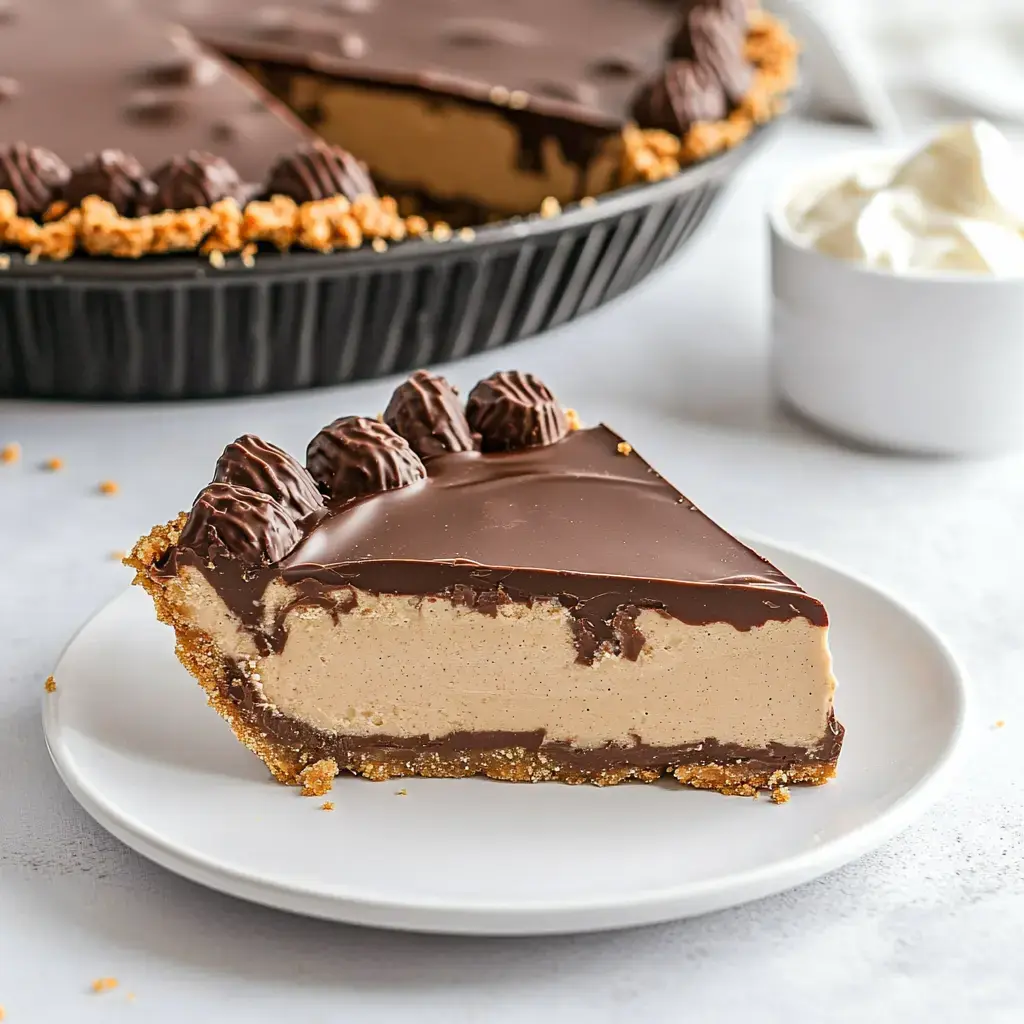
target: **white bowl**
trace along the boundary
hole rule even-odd
[[[769,211],[773,301],[773,375],[779,394],[801,414],[834,432],[872,446],[935,454],[987,454],[1024,447],[1024,280],[946,272],[900,275],[827,256],[810,249],[796,237],[785,211],[796,191],[824,178],[834,159],[820,169],[802,172],[799,180],[785,190]],[[856,158],[848,154],[841,165],[849,169]]]

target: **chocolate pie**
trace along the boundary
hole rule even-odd
[[[742,140],[755,125],[777,114],[795,77],[796,45],[781,24],[743,0],[527,0],[291,0],[268,6],[245,0],[132,0],[115,4],[62,0],[4,0],[0,31],[0,244],[57,260],[77,252],[132,257],[170,251],[241,252],[258,244],[328,250],[415,236],[459,237],[451,229],[567,205],[636,182],[659,180]]]
[[[381,419],[345,416],[324,427],[309,444],[305,467],[284,451],[249,434],[228,445],[190,511],[141,538],[127,561],[177,636],[177,656],[206,690],[210,703],[279,780],[321,793],[339,770],[377,780],[410,775],[607,784],[671,776],[686,785],[746,795],[792,783],[822,784],[834,775],[844,732],[832,713],[833,684],[825,608],[784,574],[711,521],[606,425],[583,429],[536,377],[518,372],[497,373],[474,387],[464,406],[444,378],[420,371],[398,388]]]

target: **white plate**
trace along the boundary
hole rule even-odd
[[[225,723],[206,706],[203,692],[175,660],[170,629],[156,623],[149,597],[134,587],[98,613],[71,642],[55,671],[57,691],[45,696],[43,721],[50,753],[69,790],[97,821],[139,853],[196,882],[258,903],[340,921],[410,930],[475,934],[534,934],[618,928],[700,914],[771,894],[822,875],[885,841],[907,825],[934,798],[964,731],[966,698],[962,674],[942,642],[909,611],[873,586],[809,557],[759,541],[756,547],[826,603],[833,621],[832,642],[840,684],[836,712],[848,729],[837,780],[822,788],[794,789],[786,806],[689,790],[672,783],[608,788],[505,784],[486,780],[404,780],[381,783],[339,777],[331,794],[334,812],[271,781],[263,765],[234,739]]]

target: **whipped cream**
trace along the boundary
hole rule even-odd
[[[890,156],[864,156],[853,169],[817,182],[794,197],[786,208],[787,218],[799,241],[815,250],[835,257],[899,273],[955,271],[996,276],[1024,276],[1024,165],[1007,138],[989,122],[974,121],[951,126],[906,159]]]

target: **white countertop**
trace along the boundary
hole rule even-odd
[[[1024,715],[1024,457],[969,463],[914,459],[852,451],[793,422],[773,407],[766,374],[766,245],[760,211],[780,177],[817,153],[865,141],[853,130],[790,125],[745,171],[697,241],[679,260],[613,306],[543,338],[452,367],[449,376],[464,388],[494,369],[516,366],[536,372],[587,421],[608,420],[673,481],[723,523],[817,551],[889,586],[942,631],[973,677],[977,728],[955,789],[920,824],[868,857],[813,884],[730,912],[638,931],[556,939],[482,941],[396,935],[308,921],[211,893],[145,862],[95,825],[66,793],[47,756],[38,719],[44,681],[73,630],[129,582],[112,552],[179,510],[207,480],[223,443],[249,430],[299,452],[321,423],[350,412],[374,413],[383,407],[394,380],[291,396],[184,405],[109,406],[0,402],[0,444],[20,442],[23,460],[0,468],[0,999],[8,1022],[233,1020],[308,1022],[390,1020],[445,1024],[455,1021],[733,1021],[755,1013],[758,1024],[797,1021],[1024,1021],[1024,796],[1020,751]],[[116,991],[94,996],[88,985],[100,975],[119,978]],[[121,484],[118,496],[100,496],[95,485],[107,477]],[[66,460],[59,474],[38,468],[51,455]]]

